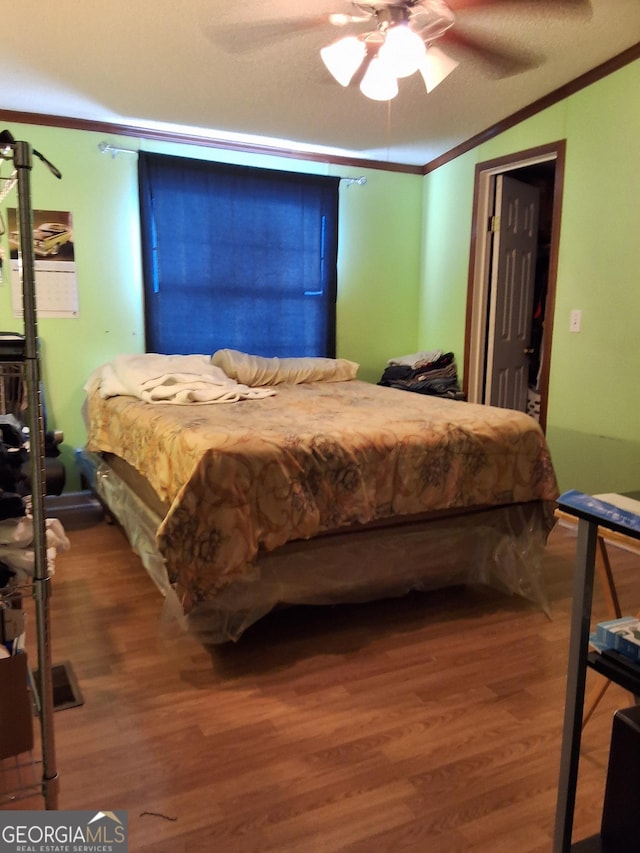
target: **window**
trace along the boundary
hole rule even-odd
[[[219,164],[162,155],[140,153],[139,176],[147,351],[171,354],[211,353],[224,347],[264,356],[335,356],[335,324],[338,197],[339,179]]]

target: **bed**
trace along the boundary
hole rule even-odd
[[[558,492],[548,448],[538,424],[526,414],[378,386],[356,379],[357,365],[338,359],[262,359],[226,350],[212,356],[165,357],[179,361],[158,365],[156,356],[126,356],[95,372],[86,385],[87,442],[79,458],[83,472],[98,496],[119,521],[165,599],[164,619],[190,627],[206,642],[236,641],[249,626],[277,606],[360,601],[463,583],[485,583],[547,607],[541,573],[541,561]],[[112,378],[134,359],[134,367],[120,384]]]

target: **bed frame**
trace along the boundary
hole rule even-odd
[[[166,509],[147,481],[119,457],[81,450],[77,457],[84,479],[112,517],[122,526],[127,538],[165,600],[161,620],[166,631],[190,630],[204,643],[236,642],[253,623],[275,608],[288,605],[320,605],[367,601],[456,585],[485,584],[503,592],[524,597],[550,614],[540,567],[547,537],[555,522],[552,502],[538,501],[400,517],[383,523],[356,526],[322,534],[313,539],[290,542],[271,552],[261,551],[250,573],[232,583],[213,598],[190,605],[188,592],[169,581],[163,558],[158,549],[156,535]]]

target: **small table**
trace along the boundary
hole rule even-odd
[[[616,544],[626,547],[637,547],[638,543],[634,538],[629,536],[599,525],[597,535],[597,548],[595,558],[595,566],[608,607],[609,614],[612,619],[619,618],[623,615],[620,606],[608,552],[607,543]],[[640,492],[633,492],[624,494],[610,493],[593,495],[595,499],[640,516]],[[585,700],[582,721],[583,728],[591,717],[611,682],[606,678],[594,686]],[[562,520],[576,521],[576,515],[558,508],[555,513],[556,517]]]
[[[559,512],[578,519],[578,532],[572,613],[570,633],[566,697],[553,853],[566,853],[570,851],[578,770],[587,666],[589,665],[589,639],[594,577],[598,542],[615,534],[635,543],[640,539],[640,514],[602,499],[621,498],[628,508],[628,499],[637,503],[636,494],[617,496],[610,495],[595,497],[576,491],[569,491],[558,499]],[[640,694],[640,675],[622,680],[616,669],[599,660],[597,670],[608,679],[620,683],[635,695]],[[586,849],[583,841],[575,849]],[[615,592],[615,584],[606,585]]]

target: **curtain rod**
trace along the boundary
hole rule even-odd
[[[140,152],[136,149],[126,148],[112,145],[106,142],[101,142],[98,146],[101,153],[111,153],[114,158],[118,153],[124,153],[137,154]]]
[[[139,154],[139,150],[112,145],[106,142],[100,142],[98,146],[101,153],[111,153],[114,158],[118,153]],[[364,185],[368,182],[366,176],[360,176],[358,177],[341,177],[339,181],[344,182],[345,186],[357,185]]]

